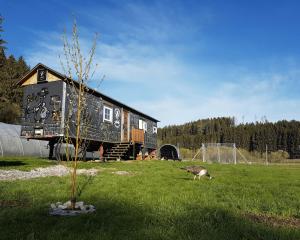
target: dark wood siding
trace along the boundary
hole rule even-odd
[[[157,145],[157,134],[153,132],[153,127],[157,127],[157,123],[139,115],[138,114],[130,113],[130,124],[131,128],[139,129],[139,120],[143,120],[143,121],[147,122],[147,131],[145,131],[145,137],[144,135],[145,142],[144,144],[146,148],[156,149]]]
[[[121,113],[121,108],[109,102],[104,101],[100,98],[91,94],[87,94],[87,103],[84,109],[85,109],[84,117],[89,119],[88,122],[86,138],[92,140],[96,141],[111,142],[121,142],[121,114],[116,114],[117,112]],[[70,106],[71,87],[67,86],[66,110],[66,114],[69,113],[69,107],[72,106],[71,109],[72,109],[70,118],[71,125],[70,127],[73,138],[75,135],[75,119],[77,106],[77,101],[74,101]],[[103,121],[104,107],[105,105],[113,110],[112,122]],[[66,119],[69,117],[66,115]]]
[[[22,122],[21,135],[24,136],[29,135],[33,135],[34,131],[34,128],[43,128],[44,135],[56,135],[63,134],[62,126],[62,122],[63,90],[63,81],[56,81],[54,82],[44,83],[25,86],[24,88],[22,116]]]
[[[23,110],[23,118],[22,135],[25,136],[26,134],[33,135],[35,128],[39,127],[43,128],[44,134],[51,136],[57,136],[64,135],[64,120],[69,119],[70,127],[70,136],[75,138],[75,120],[77,108],[77,100],[73,99],[75,95],[71,92],[73,88],[63,81],[54,81],[45,83],[29,85],[24,87]],[[87,93],[87,103],[84,109],[84,118],[88,119],[87,134],[83,137],[98,142],[105,142],[114,143],[124,141],[130,141],[130,134],[132,129],[139,129],[139,120],[144,120],[147,124],[147,131],[145,131],[144,140],[145,147],[155,149],[157,144],[157,134],[153,132],[153,127],[157,127],[157,122],[152,119],[145,118],[145,115],[131,112],[130,109],[126,109],[123,105],[119,105],[114,101],[111,102],[101,97],[91,93]],[[112,109],[112,122],[104,121],[103,117],[104,105]],[[122,111],[123,113],[123,126],[122,123]]]

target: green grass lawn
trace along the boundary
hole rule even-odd
[[[96,213],[88,215],[72,217],[53,217],[48,214],[50,203],[68,200],[70,184],[69,177],[54,177],[38,178],[30,180],[4,181],[0,182],[0,198],[2,202],[0,209],[0,239],[136,239],[268,239],[300,239],[300,166],[267,166],[245,165],[206,165],[214,179],[212,180],[204,179],[193,181],[193,176],[181,169],[182,166],[195,165],[204,165],[198,162],[132,161],[130,162],[98,163],[81,163],[80,168],[101,168],[101,172],[93,178],[79,176],[79,182],[83,189],[79,199],[96,206]],[[44,167],[55,163],[40,159],[13,158],[15,159],[0,159],[0,169],[15,169],[28,170],[40,166]],[[133,174],[125,176],[116,175],[111,172],[125,170]],[[23,165],[5,163],[20,161]],[[18,204],[8,206],[12,199]]]

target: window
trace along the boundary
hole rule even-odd
[[[157,127],[154,126],[153,129],[153,133],[157,133]]]
[[[143,120],[139,120],[139,129],[143,129]]]
[[[113,112],[112,108],[110,108],[106,106],[104,106],[103,115],[103,121],[113,122],[112,121],[112,115],[113,117],[112,112]]]
[[[147,131],[147,122],[143,121],[144,120],[139,120],[139,129],[144,129],[142,130]]]
[[[147,131],[147,122],[144,121],[143,123],[143,127],[144,131]]]

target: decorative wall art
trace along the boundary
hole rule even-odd
[[[120,115],[120,109],[119,108],[115,108],[114,112],[115,118],[114,125],[116,128],[120,128],[120,124],[121,126],[120,121],[120,117],[121,113]]]

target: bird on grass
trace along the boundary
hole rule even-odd
[[[186,170],[186,171],[191,173],[195,175],[194,177],[194,181],[198,175],[199,181],[202,176],[206,176],[210,178],[208,179],[212,179],[212,178],[208,172],[209,171],[205,168],[201,166],[186,166],[188,167],[183,167],[180,169]]]

